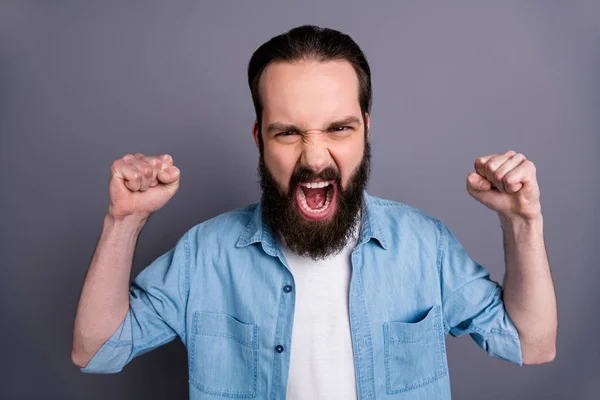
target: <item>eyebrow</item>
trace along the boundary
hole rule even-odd
[[[287,123],[277,121],[272,123],[267,126],[266,133],[270,134],[275,131],[281,132],[292,131],[303,131],[295,125]],[[361,124],[361,120],[354,116],[348,116],[338,120],[330,123],[326,129],[327,130],[337,127],[348,125],[357,125]]]

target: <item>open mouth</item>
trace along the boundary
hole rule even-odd
[[[335,203],[337,191],[335,181],[313,181],[309,182],[303,182],[298,185],[296,193],[296,199],[300,211],[305,218],[313,220],[318,220],[327,218],[335,208]]]

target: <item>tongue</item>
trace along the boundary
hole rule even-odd
[[[322,208],[326,201],[328,187],[320,188],[310,188],[302,187],[306,200],[308,206],[312,209],[317,209]]]

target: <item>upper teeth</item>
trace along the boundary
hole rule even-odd
[[[309,188],[321,188],[329,186],[330,183],[328,182],[310,182],[306,183],[301,183],[301,186]]]

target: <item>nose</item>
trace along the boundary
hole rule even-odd
[[[325,140],[321,136],[321,134],[314,134],[306,137],[304,140],[303,150],[300,162],[302,166],[310,169],[317,174],[326,168],[331,164],[331,156]]]

